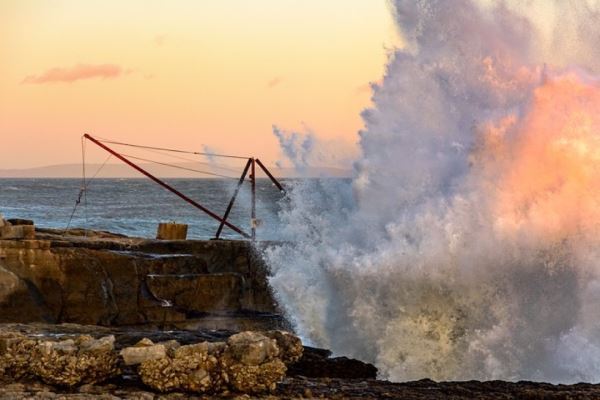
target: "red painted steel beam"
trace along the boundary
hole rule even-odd
[[[224,226],[224,222],[226,221],[233,206],[240,189],[244,181],[252,162],[252,159],[248,159],[247,163],[240,178],[236,188],[227,208],[222,220],[216,233],[216,239],[219,239],[222,230]]]
[[[255,159],[256,162],[265,173],[278,188],[280,191],[284,191],[285,193],[285,190],[278,180],[273,176],[270,172],[259,159]]]
[[[256,181],[256,169],[255,167],[256,163],[254,158],[251,158],[251,217],[251,235],[253,242],[256,238]]]
[[[223,219],[218,215],[208,209],[180,192],[168,184],[127,159],[123,156],[102,143],[88,134],[84,134],[84,138],[89,140],[114,156],[163,187],[179,197],[193,206],[199,209],[210,216],[246,238],[250,238],[252,237],[236,226]]]

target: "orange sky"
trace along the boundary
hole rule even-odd
[[[205,145],[217,150],[242,155],[256,155],[271,163],[279,158],[279,149],[271,128],[274,123],[284,129],[310,129],[323,138],[341,138],[353,143],[362,124],[359,113],[369,102],[368,82],[379,80],[383,74],[387,48],[392,48],[396,39],[387,0],[258,0],[254,1],[138,0],[2,0],[0,9],[0,169],[21,168],[80,161],[80,137],[83,132],[131,142],[199,150]],[[91,161],[101,161],[105,156],[98,152]]]

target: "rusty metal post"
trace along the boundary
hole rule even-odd
[[[255,158],[251,158],[252,163],[251,164],[251,237],[254,242],[256,239],[256,228],[257,224],[256,217],[256,170],[255,165],[256,167],[256,162]]]
[[[254,233],[252,237],[236,226],[228,222],[213,212],[196,202],[174,188],[148,172],[123,156],[86,133],[84,137],[108,152],[136,170],[179,197],[193,206],[204,212],[211,217],[217,220],[241,235],[247,238],[254,238]]]
[[[222,220],[216,233],[215,239],[219,239],[224,225],[224,223],[227,219],[233,206],[240,189],[244,181],[252,162],[252,159],[248,159],[248,161],[244,169],[236,188],[227,208]]]

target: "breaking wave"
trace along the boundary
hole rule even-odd
[[[394,380],[431,379],[530,379],[557,382],[600,381],[600,193],[600,60],[598,56],[600,4],[593,1],[551,1],[395,0],[394,11],[404,45],[391,55],[383,81],[373,86],[373,107],[363,112],[365,127],[360,134],[361,155],[355,163],[352,185],[328,180],[299,182],[291,192],[289,206],[282,214],[286,238],[294,243],[269,248],[265,254],[272,271],[271,285],[299,334],[314,344],[376,364],[382,377]]]

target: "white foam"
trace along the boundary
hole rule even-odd
[[[330,182],[303,181],[292,190],[289,207],[281,216],[286,226],[284,235],[295,243],[269,248],[265,254],[272,271],[271,285],[300,335],[313,344],[376,364],[383,378],[406,380],[423,378],[444,379],[531,379],[557,382],[600,381],[600,323],[595,313],[600,307],[600,135],[600,90],[594,73],[600,70],[600,58],[595,56],[600,28],[593,20],[600,12],[597,1],[551,2],[543,1],[494,3],[465,0],[433,1],[395,0],[397,21],[407,45],[392,54],[382,83],[374,87],[374,107],[363,112],[365,127],[360,140],[362,154],[356,162],[352,188]]]

